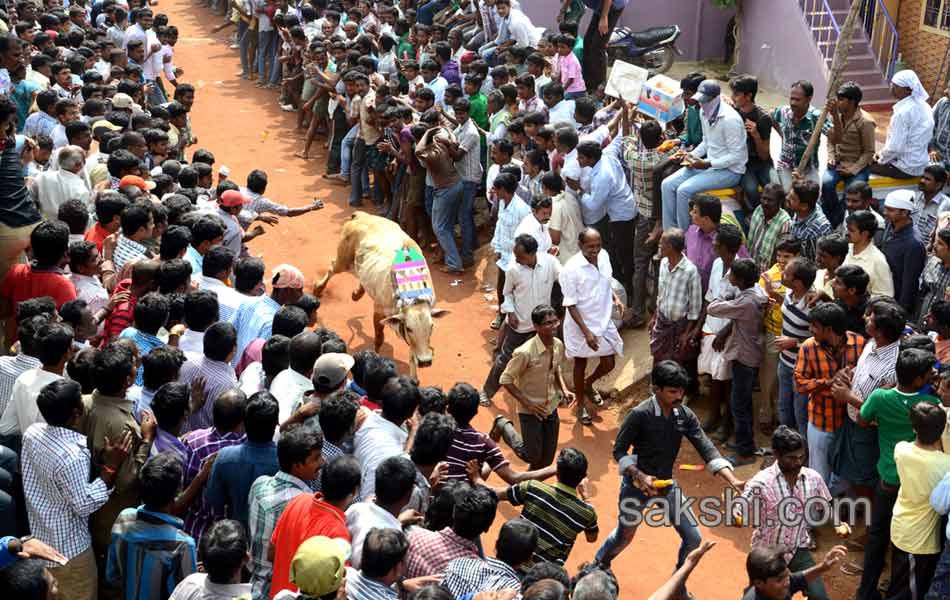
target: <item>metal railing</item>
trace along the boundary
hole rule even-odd
[[[889,81],[894,72],[898,54],[899,40],[899,35],[893,19],[886,7],[883,0],[862,0],[861,16],[865,32],[867,36],[870,49],[885,78]]]
[[[827,72],[833,58],[840,34],[840,27],[829,5],[827,0],[800,0],[801,6],[806,23],[812,32],[818,49],[822,56],[823,69]]]

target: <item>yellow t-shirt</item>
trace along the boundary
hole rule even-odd
[[[777,336],[782,335],[782,323],[781,302],[770,304],[767,308],[764,317],[764,328],[766,332]],[[787,288],[781,283],[782,273],[778,264],[774,264],[760,279],[759,284],[767,294],[770,288],[784,295]]]
[[[950,469],[950,455],[942,452],[921,449],[913,443],[901,441],[895,446],[894,457],[901,484],[894,510],[891,526],[891,541],[898,548],[910,554],[938,554],[941,550],[939,539],[939,528],[940,516],[932,508],[929,501],[932,491]]]

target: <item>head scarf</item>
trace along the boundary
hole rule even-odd
[[[703,116],[705,117],[708,122],[712,122],[717,115],[721,101],[721,95],[719,95],[708,102],[700,104]]]
[[[925,102],[929,98],[929,94],[925,91],[916,73],[912,70],[907,69],[895,73],[892,78],[891,83],[897,86],[911,88],[911,97],[917,100]]]

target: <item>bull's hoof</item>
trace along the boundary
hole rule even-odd
[[[361,299],[365,293],[365,289],[361,286],[353,291],[351,295],[351,299],[355,302]]]

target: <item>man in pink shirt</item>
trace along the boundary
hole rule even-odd
[[[575,40],[573,36],[564,34],[553,37],[557,50],[554,69],[565,91],[565,99],[571,100],[586,95],[586,87],[580,63],[573,52]]]

